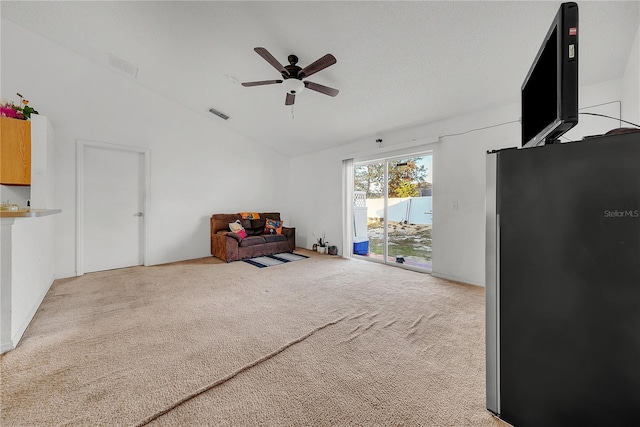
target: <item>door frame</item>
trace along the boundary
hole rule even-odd
[[[142,154],[143,158],[142,184],[143,210],[144,215],[141,245],[142,245],[143,265],[148,266],[148,227],[150,215],[149,195],[150,193],[150,150],[145,148],[78,139],[76,141],[76,276],[81,276],[85,273],[84,266],[84,193],[85,188],[84,165],[84,156],[86,147],[93,147]]]
[[[393,152],[379,157],[375,157],[368,159],[358,160],[352,159],[350,177],[352,181],[355,176],[355,167],[360,165],[379,162],[383,163],[383,180],[385,184],[385,190],[388,184],[388,165],[390,161],[411,157],[431,156],[432,162],[431,167],[433,180],[433,166],[435,154],[435,147],[423,147],[418,149],[406,152]],[[384,200],[383,242],[384,240],[382,260],[365,256],[358,255],[351,252],[351,257],[368,261],[425,273],[431,274],[433,270],[433,265],[431,262],[431,269],[426,269],[403,264],[398,264],[394,262],[389,262],[388,257],[388,192],[385,191]],[[349,198],[352,204],[354,187],[352,182],[350,189],[351,194]],[[349,235],[349,245],[352,247],[353,238],[352,231]],[[433,203],[432,205],[432,225],[433,223]],[[353,216],[353,210],[349,211]]]

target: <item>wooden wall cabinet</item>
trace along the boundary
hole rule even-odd
[[[31,122],[4,117],[0,117],[0,184],[11,185],[31,185]]]

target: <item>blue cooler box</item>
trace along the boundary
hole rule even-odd
[[[369,251],[369,240],[368,238],[364,238],[354,237],[353,244],[353,252],[354,254],[363,255],[367,255]]]

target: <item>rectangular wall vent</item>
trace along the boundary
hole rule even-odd
[[[216,115],[225,120],[229,119],[229,116],[213,108],[209,109],[209,113],[210,112],[215,115]]]
[[[135,78],[137,77],[138,68],[135,66],[111,54],[108,54],[108,63],[113,67]]]

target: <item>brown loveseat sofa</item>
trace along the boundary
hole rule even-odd
[[[292,252],[295,248],[295,228],[287,227],[282,227],[282,234],[264,234],[266,218],[280,221],[280,213],[259,213],[260,218],[254,220],[242,219],[240,214],[215,214],[211,216],[211,251],[212,255],[227,262],[285,252]],[[229,224],[234,222],[239,220],[247,233],[247,237],[243,238],[238,234],[230,231]]]

